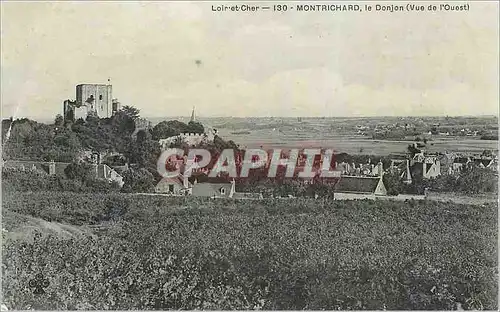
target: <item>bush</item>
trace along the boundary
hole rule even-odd
[[[4,193],[21,191],[26,192],[53,191],[76,192],[85,192],[102,193],[115,192],[120,190],[120,186],[115,182],[109,182],[106,180],[90,178],[84,181],[77,179],[68,179],[64,177],[45,174],[47,173],[36,170],[25,170],[6,168],[2,168],[2,190]]]
[[[90,164],[84,163],[78,163],[74,162],[70,164],[64,169],[64,172],[67,178],[72,180],[76,180],[85,181],[90,179],[92,174],[91,169],[92,171],[92,168]]]
[[[396,173],[387,173],[383,175],[383,180],[384,184],[386,187],[387,191],[387,195],[395,196],[396,195],[400,194],[403,188],[403,183],[401,177]]]
[[[465,167],[457,176],[453,175],[444,174],[434,178],[426,180],[420,178],[414,178],[411,185],[404,187],[405,192],[419,194],[423,194],[425,188],[438,192],[449,192],[460,193],[466,195],[474,195],[487,193],[494,194],[498,193],[498,178],[495,172],[487,168],[473,167]]]
[[[122,191],[128,193],[134,192],[143,193],[149,193],[154,191],[155,183],[155,178],[146,168],[134,169],[131,168],[123,172],[123,179],[124,183]]]

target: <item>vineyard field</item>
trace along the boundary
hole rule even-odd
[[[73,310],[182,309],[348,310],[411,309],[427,310],[482,309],[497,310],[497,228],[498,209],[496,203],[472,205],[430,201],[334,201],[300,198],[292,201],[272,200],[255,201],[218,200],[186,197],[172,198],[118,194],[91,194],[63,192],[25,193],[3,193],[2,212],[4,233],[2,270],[3,302],[9,309]],[[49,227],[39,228],[32,239],[24,239],[18,234],[34,219],[56,224],[60,228],[75,229],[62,235]],[[43,294],[34,294],[28,282],[40,272],[50,281]]]

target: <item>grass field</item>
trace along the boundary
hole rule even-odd
[[[380,156],[396,153],[405,153],[407,146],[414,141],[372,140],[370,136],[355,135],[357,126],[368,126],[373,130],[375,126],[410,123],[416,127],[420,133],[427,133],[433,124],[440,124],[444,133],[451,128],[487,129],[496,133],[498,129],[498,120],[497,116],[441,117],[435,117],[381,117],[337,118],[304,118],[300,121],[296,118],[261,118],[257,117],[241,118],[222,117],[218,118],[202,118],[198,119],[206,126],[215,127],[222,138],[226,140],[232,140],[242,147],[255,148],[262,146],[266,148],[298,148],[315,147],[332,148],[340,153],[357,154],[368,154]],[[485,150],[498,151],[498,141],[486,140],[481,140],[477,137],[450,137],[438,135],[432,135],[427,148],[430,152],[449,152],[480,153]],[[153,125],[166,118],[152,118]],[[189,122],[188,117],[170,118]]]
[[[497,309],[497,207],[495,203],[476,206],[428,201],[335,201],[300,199],[292,201],[269,200],[254,202],[192,198],[171,198],[112,194],[38,193],[3,193],[3,226],[8,230],[3,241],[3,300],[9,309],[175,309],[328,309],[397,309],[454,310],[460,305],[466,309]],[[36,273],[42,273],[50,282],[43,295],[34,295],[28,284]]]
[[[380,156],[385,156],[390,154],[405,153],[408,145],[415,141],[400,141],[374,140],[365,136],[345,135],[341,135],[318,133],[312,133],[296,131],[282,132],[270,129],[258,130],[250,131],[250,134],[232,134],[233,130],[220,129],[220,136],[227,140],[232,140],[243,146],[250,148],[258,148],[262,146],[266,148],[331,148],[340,153],[342,152],[350,154],[368,154]],[[498,150],[498,141],[481,140],[470,138],[458,138],[436,137],[427,146],[428,152],[451,152],[480,153],[486,149],[496,151]]]

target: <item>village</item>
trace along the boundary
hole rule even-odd
[[[485,150],[482,154],[469,154],[449,152],[439,153],[427,153],[425,142],[409,143],[408,150],[400,155],[387,156],[383,164],[381,160],[375,162],[370,159],[365,163],[343,161],[328,159],[336,179],[328,185],[332,190],[334,199],[362,199],[389,198],[394,199],[423,198],[427,196],[428,189],[422,194],[392,194],[385,182],[384,175],[396,175],[404,183],[410,185],[416,180],[432,180],[444,175],[457,177],[464,169],[476,167],[489,170],[498,174],[498,156]],[[239,183],[233,179],[218,179],[217,183],[207,179],[208,168],[194,167],[188,177],[181,175],[189,162],[197,162],[186,157],[174,157],[169,159],[167,164],[182,172],[178,176],[163,178],[157,182],[151,195],[174,196],[198,196],[215,198],[264,199],[263,193],[241,190]],[[90,114],[101,118],[109,118],[121,109],[117,99],[112,98],[112,85],[83,84],[76,87],[76,100],[67,100],[63,102],[64,119],[73,121],[86,119]],[[123,172],[135,165],[124,161],[118,164],[110,159],[123,159],[123,155],[116,152],[97,152],[91,149],[79,151],[78,161],[89,164],[94,178],[116,183],[121,188],[124,184]],[[218,134],[216,129],[205,127],[203,133],[182,133],[168,137],[158,138],[158,143],[162,151],[172,147],[196,148],[206,144],[213,143]],[[65,170],[70,164],[69,162],[22,160],[11,159],[2,162],[4,168],[30,169],[52,175],[65,175]],[[152,131],[152,124],[145,118],[134,119],[135,129],[131,136],[135,138],[140,131]],[[375,134],[399,128],[406,130],[416,128],[414,124],[398,124],[385,126],[375,126]],[[299,172],[307,165],[305,156],[301,153],[296,164],[295,172]],[[299,195],[292,193],[271,196],[280,198],[294,198]],[[242,155],[237,152],[235,160],[237,166],[241,166],[244,160]],[[355,129],[358,133],[369,130],[370,126],[357,125]],[[314,183],[315,178],[300,180],[299,184],[305,185]],[[196,123],[196,114],[193,106],[189,123]],[[461,130],[467,135],[477,135],[468,129]],[[263,168],[269,169],[271,156]],[[317,168],[316,176],[322,172]],[[313,194],[316,199],[321,195]],[[320,157],[320,162],[324,160]]]

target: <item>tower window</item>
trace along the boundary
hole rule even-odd
[[[99,100],[102,100],[103,98],[103,96],[101,95],[99,95]]]

